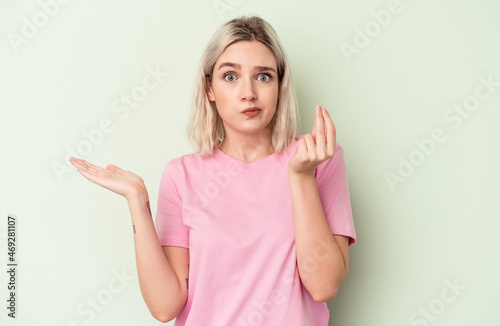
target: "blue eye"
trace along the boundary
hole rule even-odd
[[[258,79],[263,82],[267,82],[266,83],[270,81],[271,80],[271,76],[268,74],[262,74],[258,76]]]
[[[235,74],[231,73],[225,73],[227,74],[223,74],[225,75],[223,76],[226,81],[232,82],[236,80],[236,78]]]

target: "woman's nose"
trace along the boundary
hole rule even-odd
[[[250,80],[246,79],[242,84],[242,88],[241,93],[242,91],[241,97],[242,95],[242,100],[251,101],[255,100],[257,98],[257,94],[255,88],[255,86],[252,80]]]

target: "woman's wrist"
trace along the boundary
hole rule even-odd
[[[132,219],[132,222],[134,230],[134,235],[136,232],[136,224],[142,225],[143,222],[149,223],[152,219],[152,215],[150,207],[148,195],[146,191],[140,191],[136,195],[128,197],[127,200]]]
[[[306,179],[315,179],[315,172],[314,168],[313,170],[298,172],[295,171],[290,168],[288,168],[288,176],[289,180],[296,180],[300,181]]]
[[[140,185],[131,189],[127,195],[125,196],[129,204],[129,205],[140,204],[146,204],[149,200],[149,198],[147,190],[145,186],[144,185]]]
[[[128,190],[124,197],[130,202],[131,201],[136,201],[146,199],[147,202],[148,196],[148,192],[143,182],[135,185]]]

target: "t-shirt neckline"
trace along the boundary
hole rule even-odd
[[[279,155],[275,152],[268,156],[257,161],[250,163],[238,160],[230,156],[224,152],[218,147],[215,147],[213,151],[213,157],[227,168],[237,171],[244,172],[262,171],[269,167],[271,162]]]

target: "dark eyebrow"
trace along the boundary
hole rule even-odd
[[[225,62],[221,64],[220,65],[218,69],[219,70],[224,67],[231,67],[237,69],[241,69],[241,65],[229,62]],[[271,71],[277,74],[276,70],[274,68],[263,66],[258,66],[254,69],[260,72],[267,71]]]
[[[266,71],[271,71],[275,73],[276,74],[277,74],[276,70],[274,68],[263,66],[258,66],[257,65],[256,70],[261,72]]]
[[[237,69],[241,69],[241,66],[238,64],[228,62],[224,62],[226,63],[222,63],[219,67],[218,70],[220,70],[222,68],[227,66],[230,67]]]

